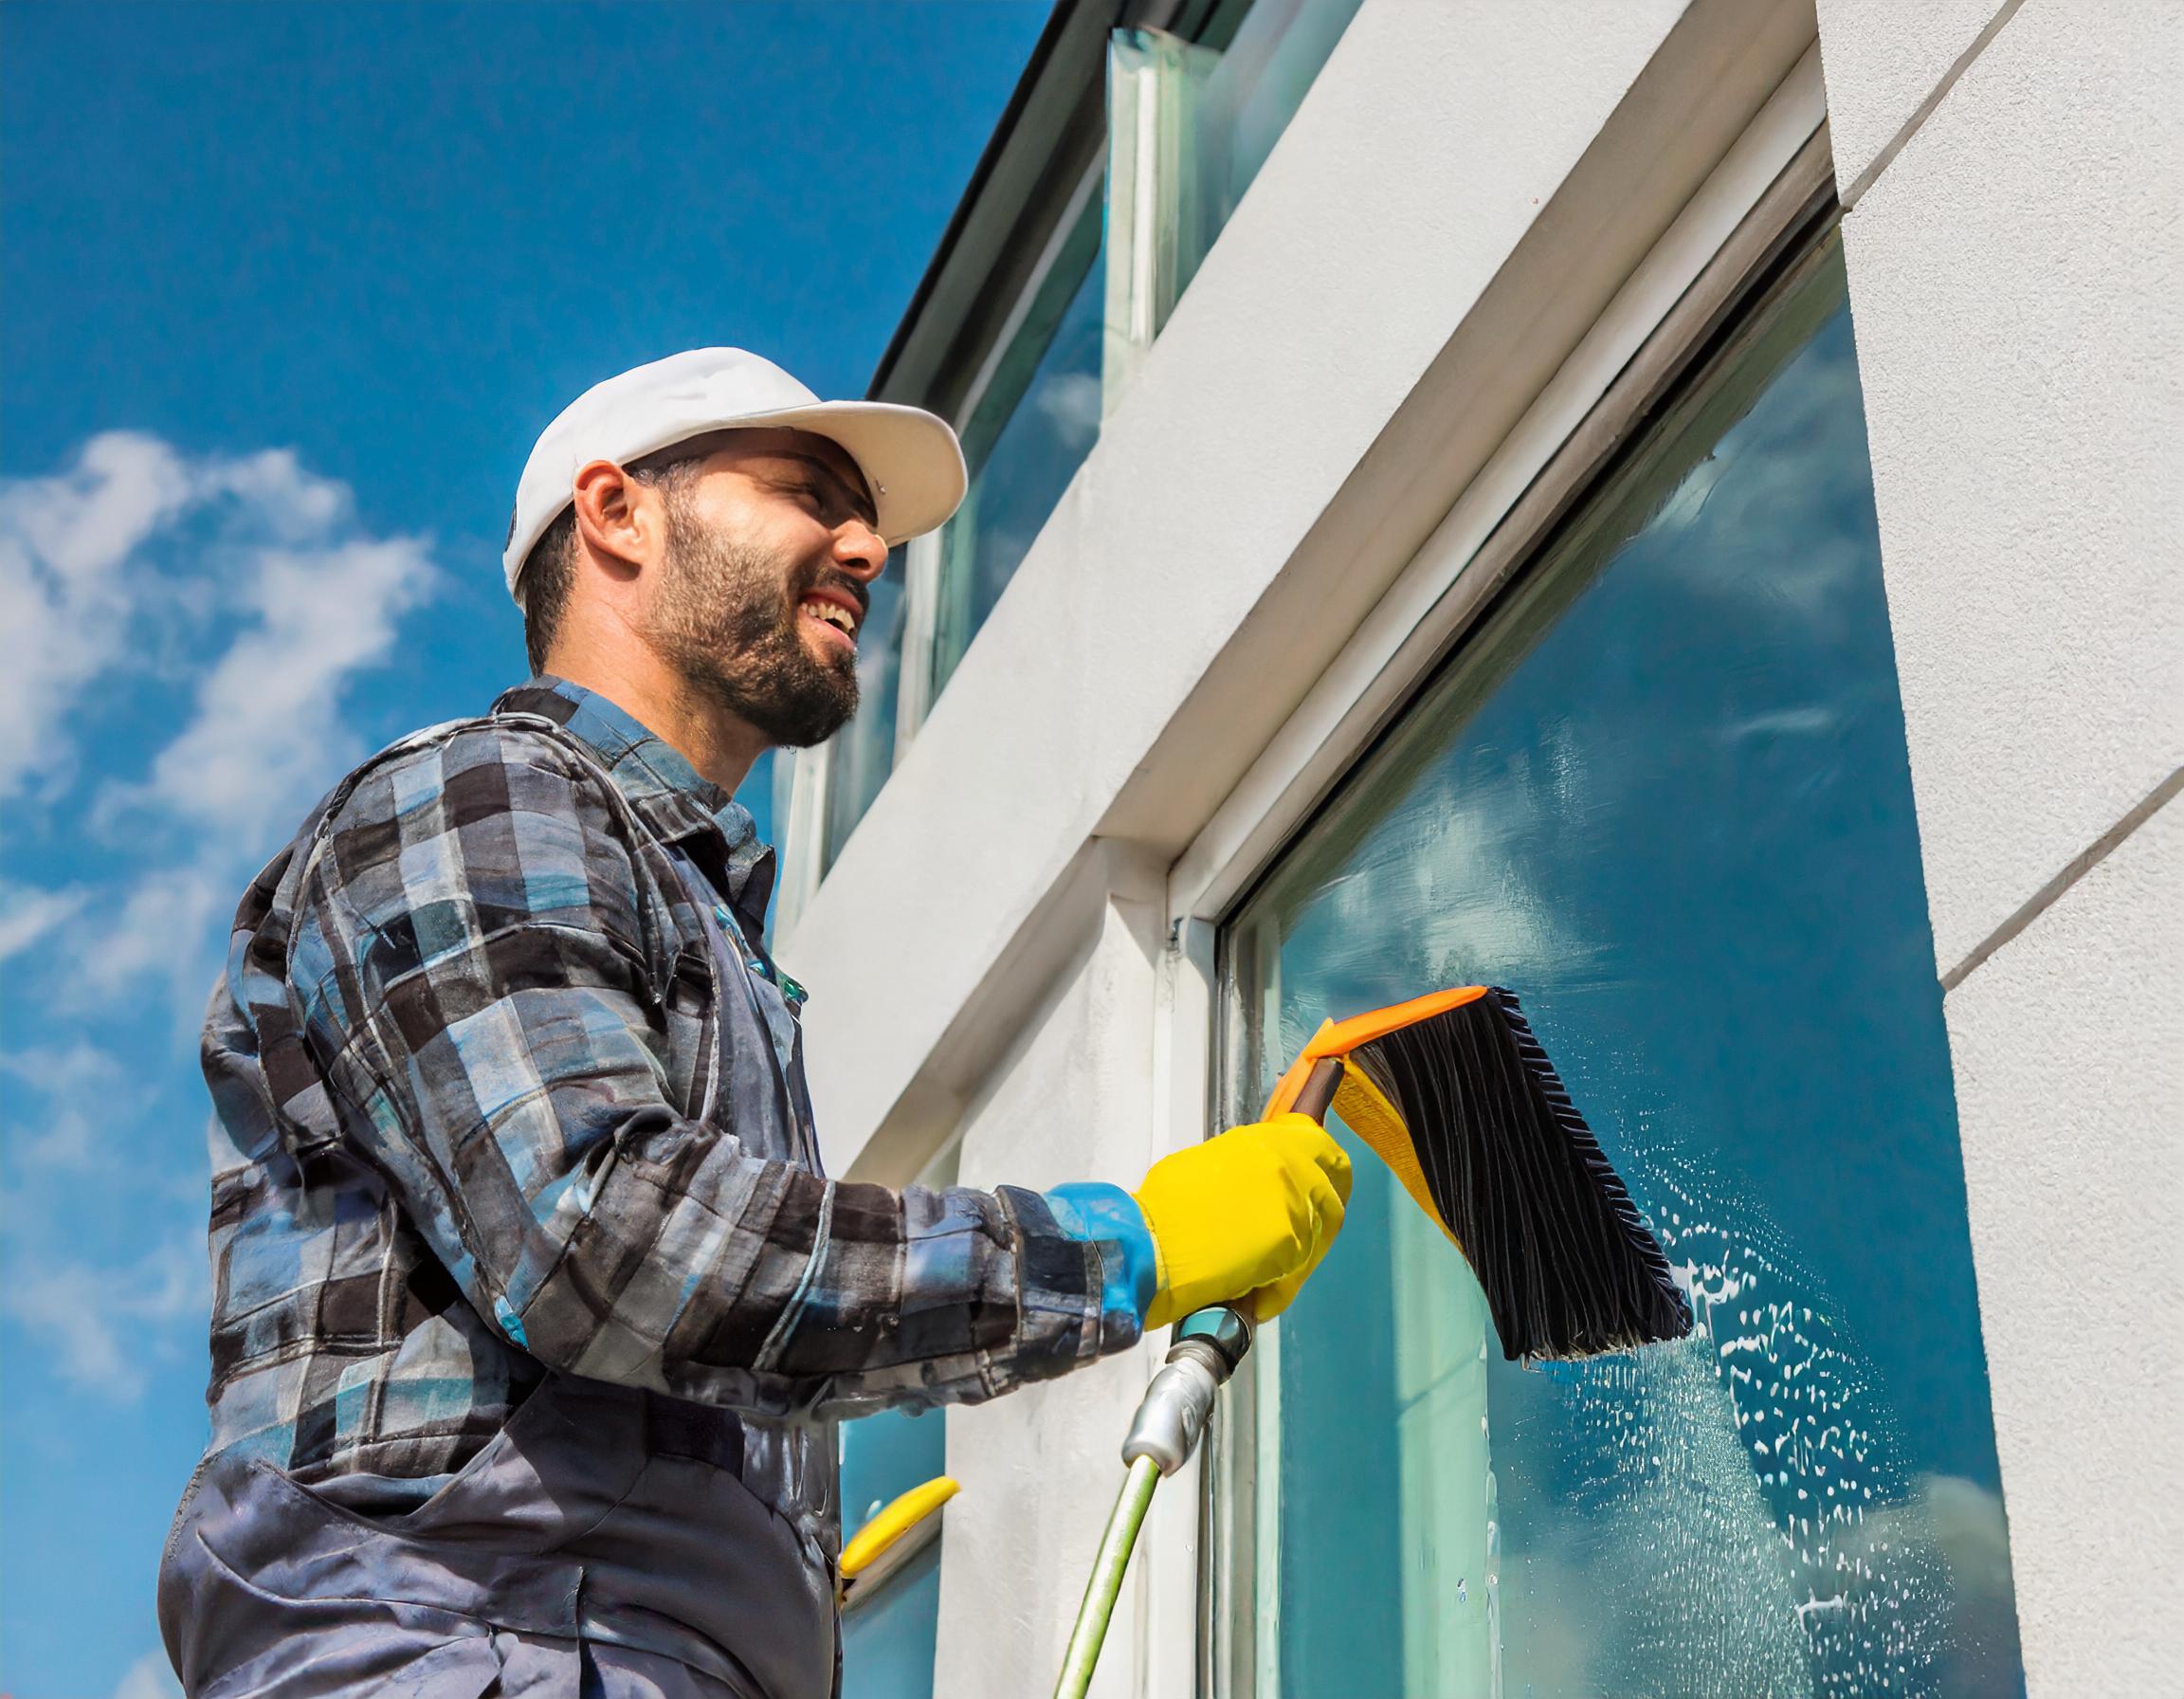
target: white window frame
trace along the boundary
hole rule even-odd
[[[1173,1149],[1203,1136],[1228,1107],[1216,941],[1229,914],[1527,559],[1745,296],[1748,283],[1831,199],[1834,182],[1818,46],[1814,42],[1636,269],[1488,462],[1454,498],[1447,515],[1170,871],[1155,1043],[1156,1147]],[[1252,1464],[1280,1411],[1266,1398],[1281,1346],[1279,1323],[1263,1331],[1246,1372],[1232,1382],[1200,1457],[1159,1496],[1139,1548],[1138,1599],[1146,1635],[1137,1692],[1243,1699],[1278,1691],[1278,1599],[1257,1596],[1254,1522],[1279,1513],[1273,1482],[1254,1482]]]

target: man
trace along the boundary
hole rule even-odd
[[[886,1407],[977,1400],[1088,1362],[1205,1303],[1255,1293],[1262,1315],[1286,1304],[1339,1229],[1350,1176],[1339,1147],[1301,1116],[1235,1131],[1163,1160],[1138,1188],[896,1190],[823,1178],[805,1082],[799,988],[774,969],[761,938],[773,858],[731,795],[761,751],[827,738],[854,709],[857,630],[891,544],[945,521],[964,492],[962,457],[945,423],[911,409],[818,400],[775,366],[739,350],[707,348],[635,369],[588,391],[544,431],[521,477],[504,562],[537,676],[479,718],[428,729],[383,750],[332,791],[244,897],[203,1039],[213,1124],[211,1443],[180,1507],[160,1571],[160,1620],[191,1694],[544,1693],[818,1699],[837,1683],[833,1418]]]

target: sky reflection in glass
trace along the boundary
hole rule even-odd
[[[1099,436],[1105,293],[1101,206],[1094,204],[1083,214],[1041,289],[1040,297],[961,435],[972,480],[963,502],[945,531],[935,645],[933,692],[937,697]]]
[[[1504,1695],[2010,1694],[2023,1686],[1950,1080],[1883,587],[1849,314],[1831,245],[1661,425],[1252,899],[1231,934],[1240,1048],[1237,1113],[1249,1113],[1320,1018],[1482,979],[1510,985],[1693,1292],[1702,1326],[1684,1343],[1579,1366],[1505,1364],[1470,1272],[1364,1150],[1346,1236],[1282,1324],[1259,1430],[1280,1449],[1279,1528],[1261,1528],[1260,1562],[1278,1564],[1275,1692]]]
[[[899,547],[890,554],[883,573],[869,585],[869,605],[860,630],[856,666],[860,690],[859,706],[850,721],[833,738],[828,757],[821,872],[830,868],[891,773],[896,743],[905,611],[903,549]]]
[[[882,1583],[882,1590],[843,1620],[843,1699],[929,1699],[933,1692],[938,1616],[941,1542],[936,1541]],[[845,1537],[852,1535],[889,1501],[945,1471],[945,1416],[938,1411],[916,1413],[884,1412],[841,1424],[841,1519]]]

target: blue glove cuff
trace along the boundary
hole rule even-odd
[[[1130,1194],[1118,1186],[1101,1182],[1071,1182],[1045,1195],[1058,1225],[1072,1238],[1097,1245],[1102,1268],[1102,1311],[1108,1315],[1126,1313],[1140,1326],[1157,1292],[1157,1258],[1155,1242],[1139,1207]]]

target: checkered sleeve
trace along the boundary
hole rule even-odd
[[[344,1136],[388,1177],[415,1226],[476,1308],[522,1349],[565,1371],[772,1413],[847,1414],[890,1405],[978,1399],[1133,1343],[1145,1302],[1142,1246],[1111,1223],[1136,1208],[1019,1190],[895,1188],[834,1181],[748,1151],[734,1130],[736,1098],[774,1085],[724,1080],[712,1120],[688,1118],[691,1014],[656,877],[609,784],[542,733],[476,724],[368,771],[327,822],[303,880],[288,967],[300,1015],[334,1092]]]

